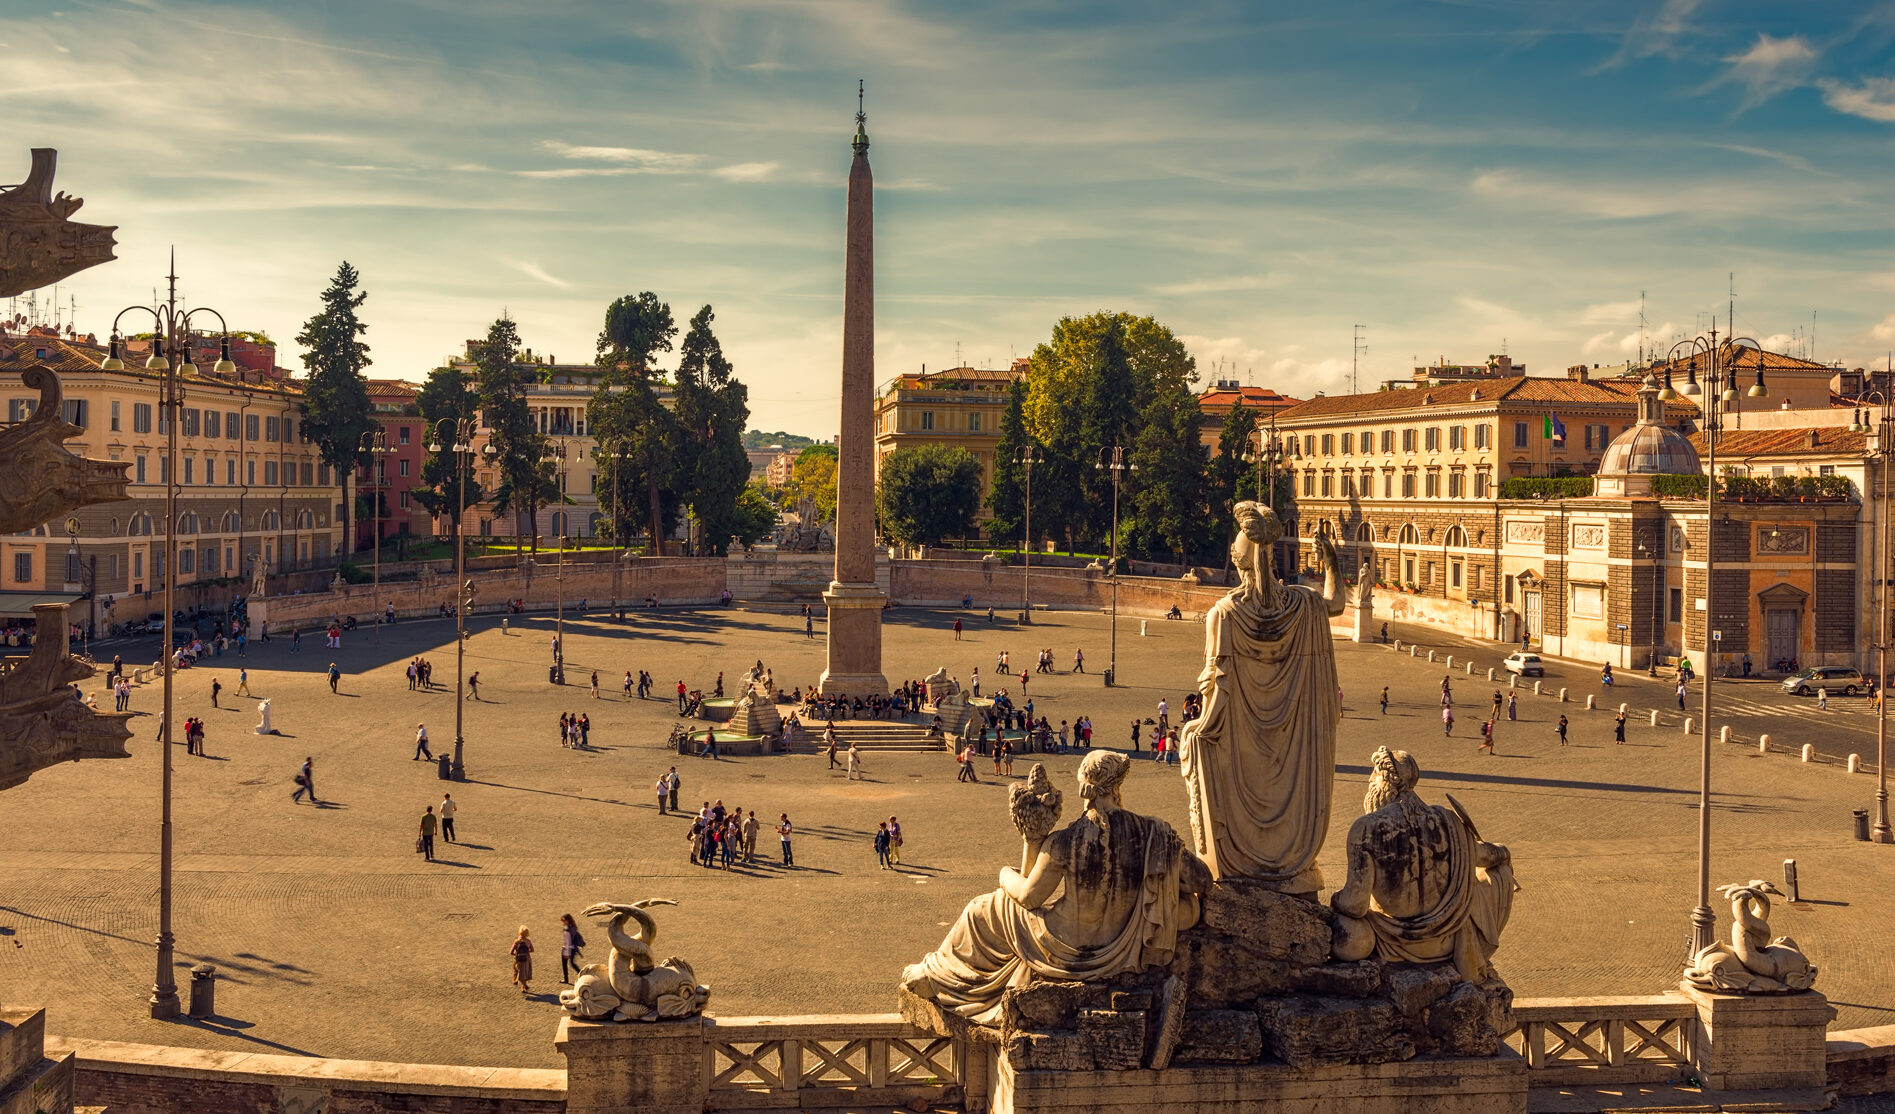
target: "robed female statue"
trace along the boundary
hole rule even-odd
[[[1180,742],[1196,851],[1218,879],[1249,879],[1286,893],[1313,894],[1323,886],[1316,860],[1328,830],[1340,697],[1328,619],[1343,609],[1333,548],[1320,532],[1313,540],[1324,588],[1280,583],[1272,568],[1271,549],[1284,530],[1273,509],[1245,500],[1233,508],[1238,528],[1231,552],[1241,583],[1213,607],[1206,617],[1205,666],[1198,680],[1204,713],[1183,728]]]

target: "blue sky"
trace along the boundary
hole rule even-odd
[[[0,0],[0,182],[24,175],[27,146],[60,148],[59,187],[87,199],[81,218],[119,225],[120,258],[69,283],[81,329],[104,332],[113,309],[149,297],[175,244],[188,297],[279,339],[285,364],[301,367],[291,340],[340,258],[364,272],[376,375],[416,379],[509,308],[529,345],[567,360],[587,358],[609,299],[652,288],[684,319],[708,300],[761,427],[832,435],[839,361],[842,209],[856,77],[865,77],[877,183],[878,380],[922,365],[1001,364],[1046,338],[1057,316],[1117,308],[1156,315],[1188,340],[1206,381],[1222,371],[1298,395],[1347,389],[1353,324],[1368,326],[1363,382],[1404,374],[1415,358],[1472,361],[1503,349],[1543,373],[1636,355],[1641,289],[1653,345],[1709,325],[1735,272],[1738,330],[1792,351],[1814,355],[1861,365],[1895,348],[1895,51],[1895,4],[1465,0],[1444,3],[1116,4],[758,0],[602,3],[405,0],[282,3]]]

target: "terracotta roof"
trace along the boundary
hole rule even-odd
[[[32,336],[0,340],[0,372],[18,373],[31,366],[43,366],[60,373],[93,373],[143,378],[153,375],[142,367],[142,357],[135,363],[130,354],[121,354],[127,365],[123,372],[103,372],[101,366],[107,356],[106,348],[50,337]],[[211,374],[207,363],[197,365],[197,374],[184,376],[187,380],[251,390],[298,395],[302,393],[299,385],[286,377],[278,378],[252,371],[248,381]]]
[[[1760,352],[1765,371],[1778,370],[1795,370],[1818,371],[1832,374],[1838,369],[1819,363],[1744,345],[1737,349],[1735,359],[1739,371],[1754,372],[1758,365]],[[1691,363],[1690,358],[1682,355],[1669,363],[1675,377],[1682,376]],[[1718,346],[1719,361],[1726,363],[1732,359],[1733,346],[1727,341]],[[1657,361],[1652,366],[1652,371],[1662,376],[1667,366],[1666,361]],[[1698,365],[1703,371],[1704,363],[1701,357]]]
[[[406,380],[390,379],[368,379],[367,384],[368,391],[371,396],[380,396],[413,397],[417,395],[420,385]]]
[[[1285,407],[1300,404],[1303,400],[1284,395],[1272,389],[1252,386],[1228,387],[1217,386],[1207,389],[1198,395],[1199,408],[1204,411],[1223,410],[1240,401],[1243,405],[1258,407]]]
[[[1586,381],[1564,378],[1515,376],[1360,394],[1316,397],[1279,413],[1279,421],[1365,413],[1397,411],[1502,400],[1517,403],[1578,406],[1595,405],[1633,406],[1636,383],[1620,380]]]
[[[1866,434],[1831,426],[1764,430],[1723,430],[1717,439],[1717,452],[1720,458],[1771,456],[1791,457],[1804,456],[1859,456],[1866,453]],[[1690,436],[1693,447],[1702,455],[1706,450],[1702,432]],[[1810,434],[1817,436],[1815,446],[1810,445]]]

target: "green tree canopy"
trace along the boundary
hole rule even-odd
[[[783,506],[794,510],[805,497],[812,501],[817,519],[827,521],[834,517],[837,500],[838,452],[834,444],[816,444],[803,449],[793,463],[790,478],[783,491]]]
[[[368,295],[359,289],[360,275],[344,260],[321,295],[322,309],[308,319],[296,339],[306,350],[303,358],[307,375],[303,385],[302,435],[317,445],[321,459],[337,471],[341,482],[347,482],[359,460],[364,459],[363,437],[377,427],[364,373],[371,362],[368,347],[361,339],[367,328],[356,313]]]
[[[483,421],[490,431],[498,480],[493,494],[497,513],[515,512],[525,517],[524,528],[508,532],[525,535],[530,545],[537,550],[536,514],[544,503],[546,439],[539,432],[527,402],[527,391],[536,381],[536,370],[519,362],[521,343],[516,323],[505,313],[493,323],[475,352],[475,377]]]
[[[883,532],[891,538],[910,544],[937,545],[944,536],[969,534],[973,529],[980,502],[981,472],[978,460],[963,448],[936,444],[897,449],[883,460],[875,498]]]
[[[693,318],[680,350],[680,363],[676,373],[677,420],[684,433],[685,449],[680,477],[685,485],[684,494],[701,526],[705,545],[713,555],[724,555],[738,526],[736,519],[738,499],[748,483],[750,464],[743,446],[743,431],[748,420],[747,387],[731,377],[731,368],[711,327],[715,316],[711,306],[705,304]]]
[[[754,482],[745,486],[736,503],[733,516],[733,533],[741,544],[746,547],[752,546],[774,531],[779,513],[760,483]]]
[[[1205,548],[1208,523],[1206,492],[1208,454],[1199,434],[1199,408],[1191,390],[1179,383],[1156,396],[1146,410],[1133,457],[1139,469],[1132,475],[1135,541],[1148,552],[1170,550],[1184,565]]]
[[[642,503],[653,554],[662,554],[664,537],[676,523],[679,507],[677,472],[684,431],[675,414],[662,404],[655,386],[659,376],[651,364],[657,353],[671,350],[676,328],[669,307],[650,291],[618,298],[608,307],[597,345],[597,365],[606,370],[590,403],[589,414],[602,458],[613,457],[611,469],[613,530],[622,540],[629,535],[633,509]]]
[[[466,509],[482,502],[485,496],[471,466],[466,476],[459,471],[451,434],[459,422],[475,419],[479,406],[479,396],[469,375],[457,367],[440,367],[432,370],[417,393],[417,404],[424,424],[423,445],[440,444],[440,452],[430,451],[423,462],[419,484],[411,492],[411,497],[432,514],[450,516],[456,530]],[[443,428],[443,420],[450,420],[456,424]]]

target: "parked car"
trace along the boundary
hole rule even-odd
[[[1863,676],[1856,668],[1842,666],[1820,666],[1805,669],[1784,680],[1781,685],[1782,691],[1799,696],[1812,696],[1820,687],[1833,694],[1838,693],[1851,697],[1865,688]]]
[[[1510,672],[1523,676],[1545,676],[1544,664],[1536,653],[1517,652],[1508,656],[1503,662],[1503,667]]]

